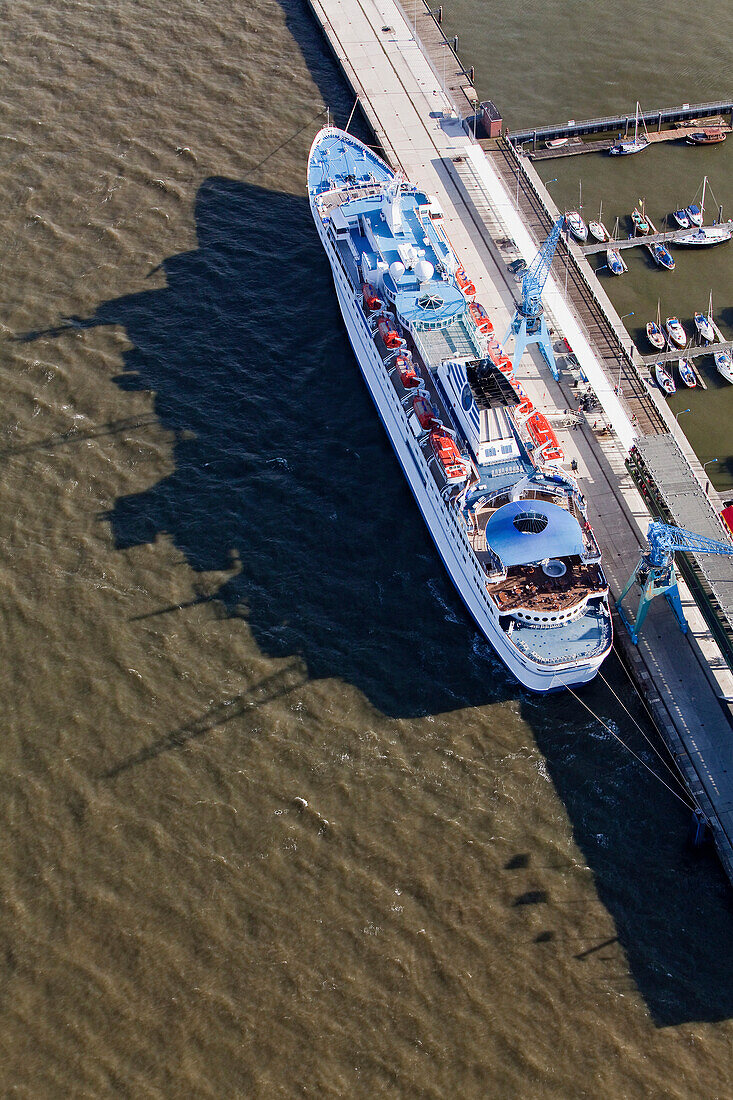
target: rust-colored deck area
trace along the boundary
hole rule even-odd
[[[577,605],[590,594],[603,592],[606,588],[597,565],[583,565],[578,557],[563,559],[568,568],[564,576],[557,578],[548,577],[540,566],[522,566],[512,568],[506,579],[490,586],[490,592],[502,612],[509,612],[519,608],[540,612],[551,612],[566,611]]]

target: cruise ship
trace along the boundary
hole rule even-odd
[[[446,570],[477,626],[518,682],[540,694],[582,684],[594,677],[612,645],[612,623],[600,551],[586,514],[586,504],[546,416],[534,408],[495,335],[489,314],[475,299],[476,290],[448,238],[440,205],[392,169],[357,138],[328,126],[315,137],[308,161],[307,186],[314,221],[331,265],[340,308],[359,367]]]

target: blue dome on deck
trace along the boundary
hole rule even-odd
[[[560,506],[536,500],[521,500],[504,505],[491,516],[486,525],[486,542],[501,560],[505,567],[535,563],[546,559],[567,557],[573,555],[582,556],[585,548],[580,524],[570,512]]]

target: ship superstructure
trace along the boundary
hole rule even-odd
[[[359,366],[442,560],[476,624],[517,679],[533,691],[546,692],[591,680],[612,645],[607,583],[600,564],[600,552],[587,519],[585,502],[571,473],[563,469],[564,456],[547,418],[531,404],[493,332],[493,325],[448,238],[438,203],[393,171],[360,141],[330,126],[315,138],[308,163],[308,189],[313,216],[330,262],[342,313]]]

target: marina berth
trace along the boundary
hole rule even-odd
[[[676,385],[672,375],[665,364],[662,362],[657,362],[654,368],[655,376],[657,383],[662,391],[667,395],[673,395],[676,391]]]
[[[565,211],[565,225],[575,239],[581,242],[585,242],[588,237],[588,227],[583,220],[579,212],[575,211]]]
[[[308,189],[313,219],[332,268],[336,293],[356,359],[399,462],[446,569],[473,620],[512,674],[527,688],[543,694],[592,680],[612,646],[612,623],[600,551],[588,519],[586,504],[546,416],[535,408],[519,382],[484,307],[473,300],[476,287],[457,256],[429,197],[346,132],[328,126],[315,137],[308,162]]]
[[[688,338],[684,328],[677,317],[668,317],[665,322],[665,328],[670,344],[682,349],[687,346]]]
[[[695,372],[689,360],[680,357],[678,362],[678,366],[680,377],[684,385],[689,388],[695,388],[697,385],[697,380]]]

